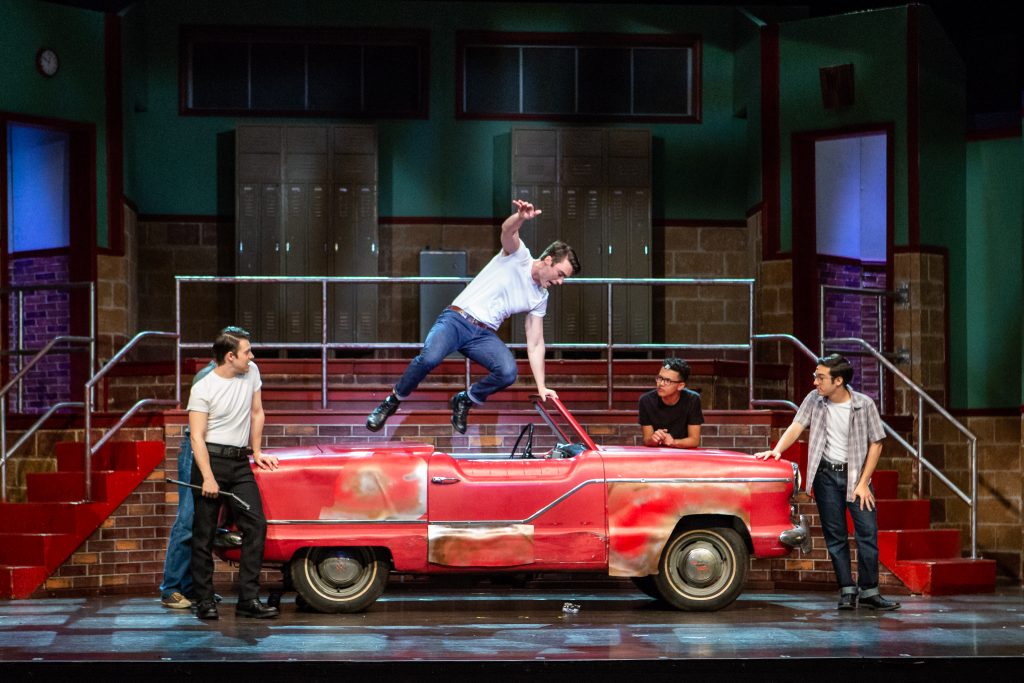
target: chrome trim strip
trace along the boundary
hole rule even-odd
[[[592,479],[581,482],[526,518],[519,520],[430,520],[430,524],[446,525],[451,526],[528,524],[584,487],[592,484],[635,483],[678,484],[707,483],[755,483],[792,482],[790,478],[766,477],[729,478],[725,477],[717,478],[638,478]],[[428,524],[427,520],[268,520],[268,525],[295,525],[308,524],[312,525],[401,524]]]

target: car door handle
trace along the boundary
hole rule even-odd
[[[451,477],[435,476],[431,478],[431,483],[441,485],[448,485],[457,483],[461,480],[456,477]]]

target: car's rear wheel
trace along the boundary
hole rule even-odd
[[[380,557],[371,548],[330,548],[319,547],[302,549],[290,563],[291,578],[297,592],[302,597],[309,608],[325,613],[349,613],[361,611],[368,607],[382,594],[387,581],[389,570],[388,562]]]
[[[724,608],[733,602],[742,590],[749,564],[749,554],[743,540],[735,530],[726,528],[690,529],[677,533],[666,546],[659,562],[659,574],[652,578],[662,598],[677,608],[694,611],[712,611]]]

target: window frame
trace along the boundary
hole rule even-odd
[[[425,29],[385,28],[317,27],[258,27],[215,25],[182,25],[179,30],[179,115],[186,116],[301,117],[309,118],[380,119],[429,119],[430,79],[430,31]],[[309,109],[309,73],[308,50],[305,51],[304,76],[304,109],[267,109],[222,107],[216,108],[198,108],[193,105],[193,44],[204,42],[249,44],[256,43],[273,43],[292,46],[326,45],[357,46],[361,48],[397,46],[415,47],[419,52],[420,60],[418,75],[417,107],[406,112],[377,111],[361,108],[358,112],[327,109]],[[252,68],[250,51],[246,83],[248,104],[252,103]],[[360,78],[365,78],[366,68],[364,64],[360,69]]]
[[[562,33],[520,33],[485,31],[457,31],[455,65],[456,70],[455,115],[459,120],[574,121],[600,121],[699,124],[702,119],[701,97],[702,85],[702,38],[696,34]],[[494,112],[482,113],[466,111],[466,49],[472,47],[509,48],[540,47],[581,49],[588,48],[618,48],[631,49],[668,48],[689,48],[692,52],[690,92],[691,111],[686,114],[559,113]],[[576,91],[573,96],[578,100],[579,86],[579,62],[577,58],[575,66]],[[522,90],[522,66],[519,75]],[[633,101],[632,87],[628,97]]]

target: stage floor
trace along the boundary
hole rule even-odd
[[[65,678],[84,668],[153,677],[217,671],[222,680],[302,676],[306,680],[325,680],[356,673],[412,680],[441,673],[553,679],[580,673],[639,675],[656,678],[684,672],[712,675],[728,673],[734,679],[810,677],[813,670],[828,671],[835,681],[837,668],[853,678],[878,669],[906,680],[956,674],[990,677],[994,669],[1019,672],[1024,659],[1024,594],[1021,589],[1002,589],[994,594],[944,597],[898,596],[903,608],[894,612],[836,611],[834,594],[813,592],[751,592],[720,613],[677,612],[628,589],[517,589],[506,587],[429,588],[392,585],[366,614],[326,615],[299,611],[289,596],[284,597],[281,618],[264,621],[234,618],[233,596],[226,596],[219,621],[201,622],[190,611],[164,609],[155,597],[126,596],[0,601],[0,672]],[[578,614],[563,611],[566,601],[579,605]]]

